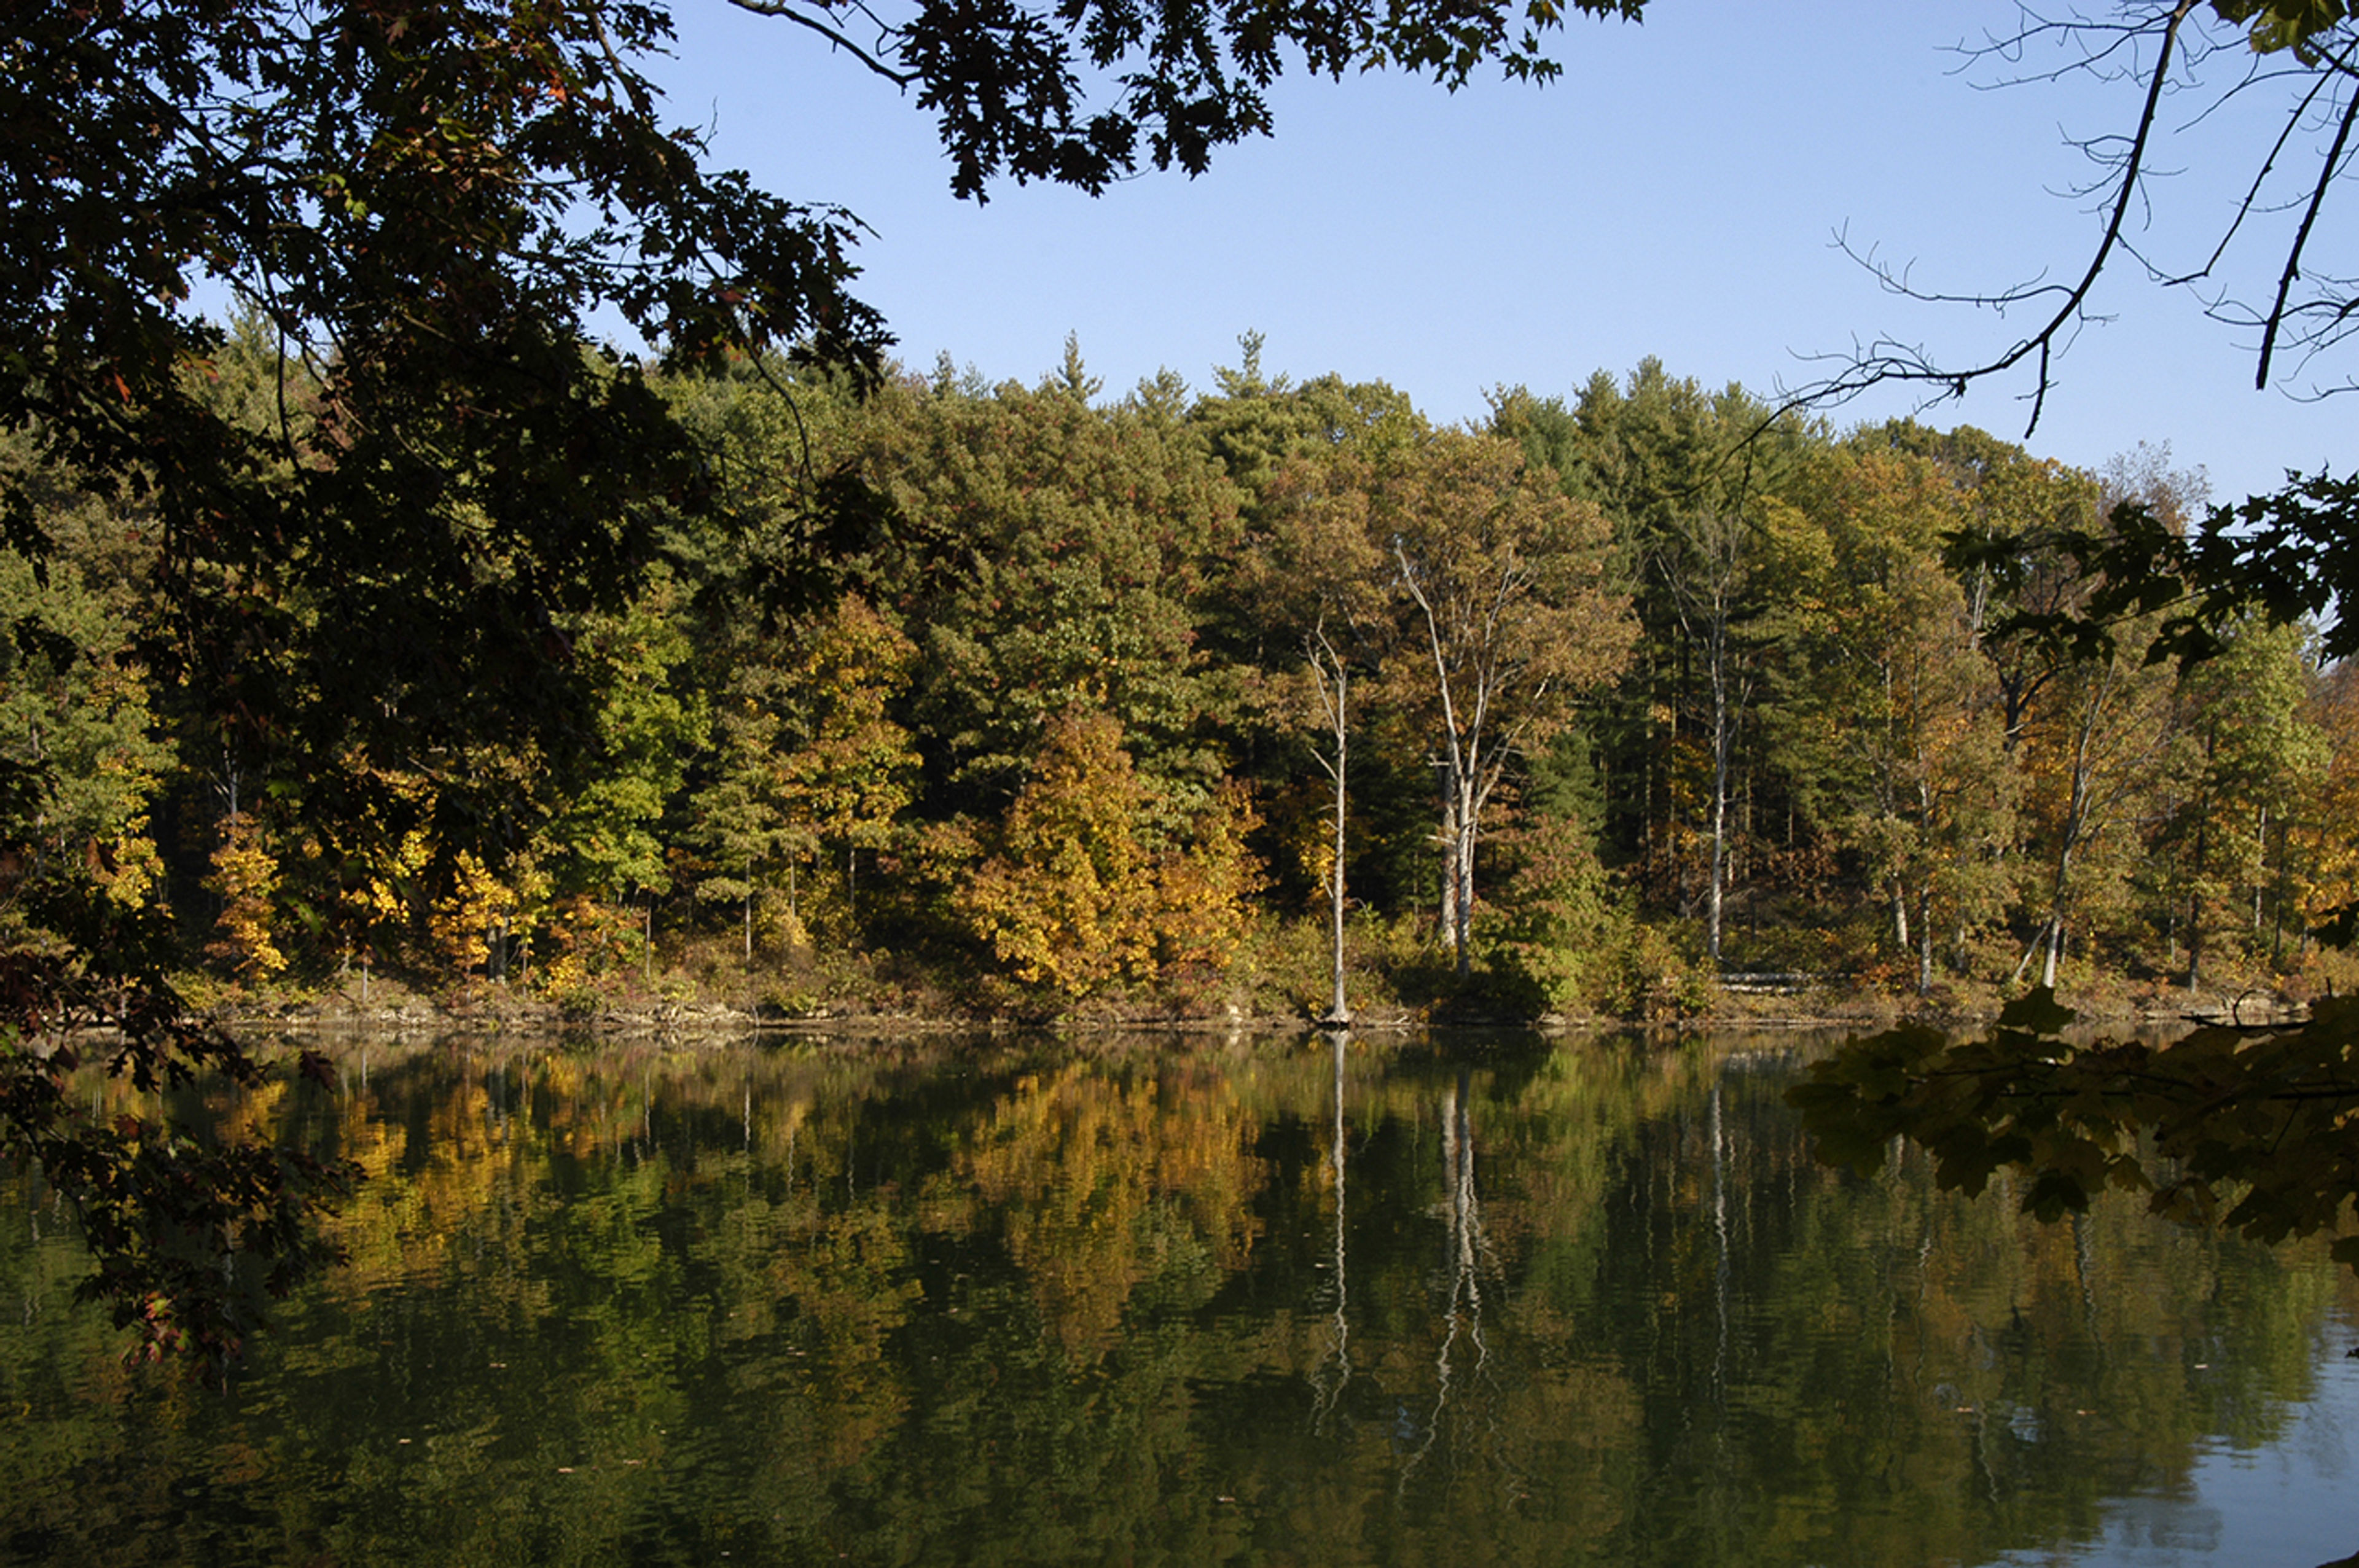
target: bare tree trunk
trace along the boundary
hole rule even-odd
[[[1917,990],[1919,996],[1928,995],[1932,986],[1934,965],[1934,949],[1933,923],[1930,918],[1930,888],[1929,882],[1919,886],[1918,897],[1918,923],[1919,957]]]
[[[1522,719],[1510,720],[1495,711],[1512,687],[1527,678],[1520,656],[1501,654],[1499,621],[1521,593],[1527,573],[1509,568],[1485,593],[1491,600],[1473,619],[1483,623],[1471,649],[1451,650],[1471,639],[1444,634],[1443,615],[1397,537],[1394,546],[1397,586],[1417,604],[1424,622],[1440,710],[1442,790],[1441,846],[1443,852],[1440,927],[1455,953],[1457,972],[1462,979],[1471,973],[1475,861],[1483,810],[1532,719],[1532,708],[1548,696],[1551,681],[1545,675],[1532,679],[1516,695],[1527,708]],[[1459,620],[1470,619],[1466,604],[1451,601],[1451,615]],[[1463,668],[1452,663],[1463,654]]]
[[[2052,915],[2050,921],[2044,921],[2030,944],[2026,948],[2010,978],[2010,985],[2020,982],[2033,957],[2043,950],[2048,941],[2049,926],[2052,922]]]
[[[1730,641],[1734,603],[1745,577],[1745,518],[1710,510],[1696,515],[1688,526],[1685,552],[1662,556],[1662,571],[1681,626],[1690,641],[1701,644],[1712,697],[1712,786],[1706,912],[1708,956],[1715,970],[1721,966],[1731,857],[1728,851],[1728,806],[1736,728],[1750,693],[1735,688]]]
[[[1713,774],[1707,919],[1708,957],[1715,974],[1722,965],[1725,890],[1728,866],[1727,841],[1728,797],[1734,728],[1729,702],[1724,595],[1717,595],[1709,656],[1713,708]]]
[[[2201,884],[2208,860],[2209,811],[2208,795],[2201,801],[2194,848],[2193,874],[2189,890],[2188,964],[2185,989],[2191,993],[2199,987],[2202,944],[2206,934]]]
[[[1441,854],[1437,925],[1440,939],[1455,951],[1459,926],[1458,895],[1460,885],[1457,860],[1461,841],[1456,816],[1457,793],[1447,771],[1443,772],[1439,844]]]
[[[1437,927],[1440,938],[1453,955],[1457,973],[1462,978],[1471,974],[1473,910],[1475,903],[1474,867],[1479,816],[1487,792],[1451,765],[1444,768],[1438,841],[1441,853]]]
[[[2267,883],[2268,810],[2265,803],[2257,808],[2255,860],[2256,871],[2252,891],[2252,929],[2256,937],[2263,922],[2264,889]]]
[[[1331,730],[1334,755],[1318,759],[1333,781],[1332,860],[1326,889],[1330,896],[1332,990],[1329,1009],[1321,1022],[1342,1028],[1352,1021],[1346,989],[1345,917],[1346,914],[1345,865],[1347,843],[1348,669],[1325,635],[1323,624],[1312,632],[1310,651],[1311,672]]]
[[[2272,927],[2270,951],[2272,966],[2281,962],[2285,925],[2285,908],[2289,876],[2290,834],[2288,823],[2281,814],[2277,824],[2277,862],[2275,875],[2269,879],[2271,924]],[[2267,847],[2265,841],[2262,847],[2265,865]]]
[[[1708,956],[1711,967],[1715,973],[1721,969],[1724,905],[1725,855],[1723,802],[1715,801],[1714,807],[1710,883],[1707,901]]]
[[[1332,871],[1329,879],[1332,991],[1327,1022],[1340,1025],[1349,1023],[1351,1016],[1346,989],[1345,918],[1347,906],[1345,880],[1347,796],[1343,730],[1339,719],[1334,774],[1335,790]]]
[[[2045,932],[2046,945],[2041,985],[2053,989],[2064,946],[2071,870],[2075,850],[2085,838],[2092,837],[2093,821],[2100,815],[2097,730],[2116,688],[2114,670],[2107,668],[2093,696],[2085,700],[2075,730],[2067,804],[2051,884],[2050,910]]]
[[[2190,892],[2189,902],[2190,909],[2185,989],[2191,993],[2199,988],[2202,942],[2204,934],[2200,913],[2201,897],[2199,892]]]

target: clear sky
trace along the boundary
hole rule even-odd
[[[1386,380],[1440,421],[1481,418],[1488,389],[1509,384],[1570,396],[1599,368],[1621,375],[1651,353],[1673,374],[1770,393],[1824,373],[1807,359],[1885,333],[1962,362],[2004,348],[2032,321],[1896,299],[1832,245],[1840,230],[1938,290],[1969,292],[2080,272],[2099,231],[2089,202],[2068,195],[2091,168],[2063,138],[2130,128],[2138,89],[2085,80],[1994,86],[2055,58],[1973,64],[1956,51],[2017,22],[2012,5],[1956,0],[1812,0],[1777,7],[1724,0],[1652,0],[1643,26],[1575,19],[1556,42],[1564,77],[1540,89],[1487,80],[1457,94],[1395,75],[1281,82],[1274,136],[1224,150],[1203,178],[1147,174],[1094,199],[1064,189],[997,187],[986,206],[954,200],[930,122],[890,86],[786,23],[747,16],[717,0],[679,0],[678,58],[658,71],[678,119],[709,129],[715,156],[791,200],[839,202],[868,222],[861,292],[887,317],[906,363],[929,368],[940,351],[993,379],[1035,380],[1057,363],[1069,331],[1112,395],[1167,366],[1202,388],[1248,329],[1266,335],[1265,372]],[[2254,389],[2251,338],[2204,319],[2196,298],[2156,289],[2125,264],[2098,297],[2111,321],[2085,330],[2062,361],[2031,449],[2092,468],[2140,442],[2169,443],[2176,466],[2207,470],[2217,500],[2275,487],[2286,468],[2350,467],[2359,393],[2314,402]],[[2232,107],[2173,140],[2158,161],[2173,173],[2138,236],[2162,257],[2200,259],[2267,144]],[[1927,409],[1925,419],[2022,438],[2030,382],[2020,374]],[[2310,243],[2332,270],[2359,274],[2359,225],[2330,222]],[[1827,413],[1840,424],[1910,410],[1922,395],[1896,390]],[[2282,254],[2258,243],[2241,254],[2251,295],[2272,288]],[[2359,375],[2359,351],[2298,384]]]

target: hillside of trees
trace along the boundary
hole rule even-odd
[[[173,553],[133,488],[36,467],[27,436],[0,454],[41,496],[48,559],[0,552],[0,598],[25,611],[0,658],[0,749],[57,782],[7,801],[0,890],[17,939],[38,942],[44,883],[173,923],[196,996],[245,1003],[403,988],[462,1003],[530,996],[577,1010],[699,995],[783,1011],[1341,1016],[1347,1009],[1667,1017],[1710,1009],[1720,974],[1772,974],[1949,1006],[2043,982],[2133,999],[2332,988],[2359,871],[2359,689],[2299,626],[2235,622],[2205,662],[2147,661],[2163,611],[2115,620],[2105,641],[2045,632],[2104,586],[2056,538],[2104,531],[2118,505],[2179,528],[2202,514],[2202,481],[2147,449],[2086,473],[1971,429],[1810,423],[1647,363],[1562,399],[1503,388],[1481,428],[1440,428],[1388,385],[1266,376],[1254,337],[1201,391],[1169,373],[1114,396],[1089,376],[1077,346],[1037,385],[901,370],[871,392],[778,359],[647,380],[703,449],[627,603],[503,628],[568,673],[514,744],[423,720],[406,759],[277,716],[367,712],[373,734],[455,696],[431,667],[451,631],[489,636],[459,601],[438,633],[370,613],[371,584]],[[311,383],[250,322],[202,370],[201,395],[329,470],[339,446]],[[487,521],[466,565],[481,581],[527,569]],[[190,602],[227,624],[179,624]]]

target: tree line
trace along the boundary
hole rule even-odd
[[[645,377],[701,454],[648,540],[636,592],[496,634],[535,640],[555,671],[531,724],[453,726],[403,710],[462,700],[432,666],[473,611],[446,603],[447,628],[368,614],[373,584],[176,557],[216,624],[190,636],[156,518],[17,439],[7,460],[40,496],[50,557],[0,556],[18,633],[0,657],[0,745],[55,782],[8,802],[12,918],[37,926],[44,882],[172,917],[189,966],[246,991],[397,978],[437,991],[501,986],[581,1002],[701,979],[791,1003],[832,985],[1011,1012],[1246,1004],[1345,1018],[1356,1000],[1457,999],[1520,1012],[1697,1009],[1726,971],[1821,977],[1919,996],[2096,973],[2194,989],[2315,974],[2353,897],[2353,683],[2299,625],[2234,620],[2202,663],[2147,662],[2165,612],[2132,605],[2101,636],[2056,634],[2106,583],[2061,541],[2134,523],[2183,532],[2204,506],[2201,481],[2145,449],[2091,474],[1982,434],[1901,421],[1842,430],[1644,364],[1562,398],[1503,388],[1475,426],[1440,427],[1387,384],[1266,375],[1254,336],[1201,392],[1169,373],[1109,397],[1073,346],[1038,384],[989,383],[948,362],[870,387],[771,358]],[[290,460],[333,468],[319,384],[248,319],[191,376],[231,420],[285,427]],[[526,570],[486,507],[462,565],[495,601]],[[412,749],[339,744],[332,716],[364,711],[372,733],[416,731]],[[212,668],[171,668],[180,647],[206,649]]]

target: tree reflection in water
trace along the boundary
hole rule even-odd
[[[80,1261],[52,1198],[18,1182],[0,1259],[20,1325],[0,1345],[1,1454],[17,1483],[0,1505],[0,1558],[33,1562],[535,1563],[1233,1561],[1773,1564],[2102,1560],[2106,1531],[2186,1511],[2212,1455],[2278,1442],[2324,1386],[2343,1390],[2353,1286],[2315,1251],[2265,1252],[2158,1225],[2131,1205],[2102,1203],[2068,1229],[1938,1192],[1920,1159],[1865,1182],[1816,1165],[1783,1102],[1790,1046],[1520,1039],[1383,1043],[1337,1034],[1298,1042],[859,1042],[708,1047],[354,1044],[334,1087],[215,1095],[213,1111],[360,1162],[373,1176],[340,1220],[352,1266],[284,1306],[278,1329],[226,1399],[121,1368],[104,1322],[67,1303]],[[2305,1472],[2319,1560],[2332,1556],[2337,1480]],[[2223,1507],[2218,1551],[2235,1552],[2241,1514]],[[2301,1507],[2256,1505],[2288,1529]]]
[[[1332,1415],[1351,1380],[1348,1267],[1347,1161],[1348,1139],[1345,1114],[1347,1054],[1352,1042],[1349,1029],[1336,1029],[1324,1033],[1331,1053],[1332,1077],[1332,1119],[1329,1137],[1333,1214],[1332,1269],[1332,1331],[1330,1346],[1315,1366],[1310,1381],[1314,1390],[1312,1431],[1325,1437]]]

